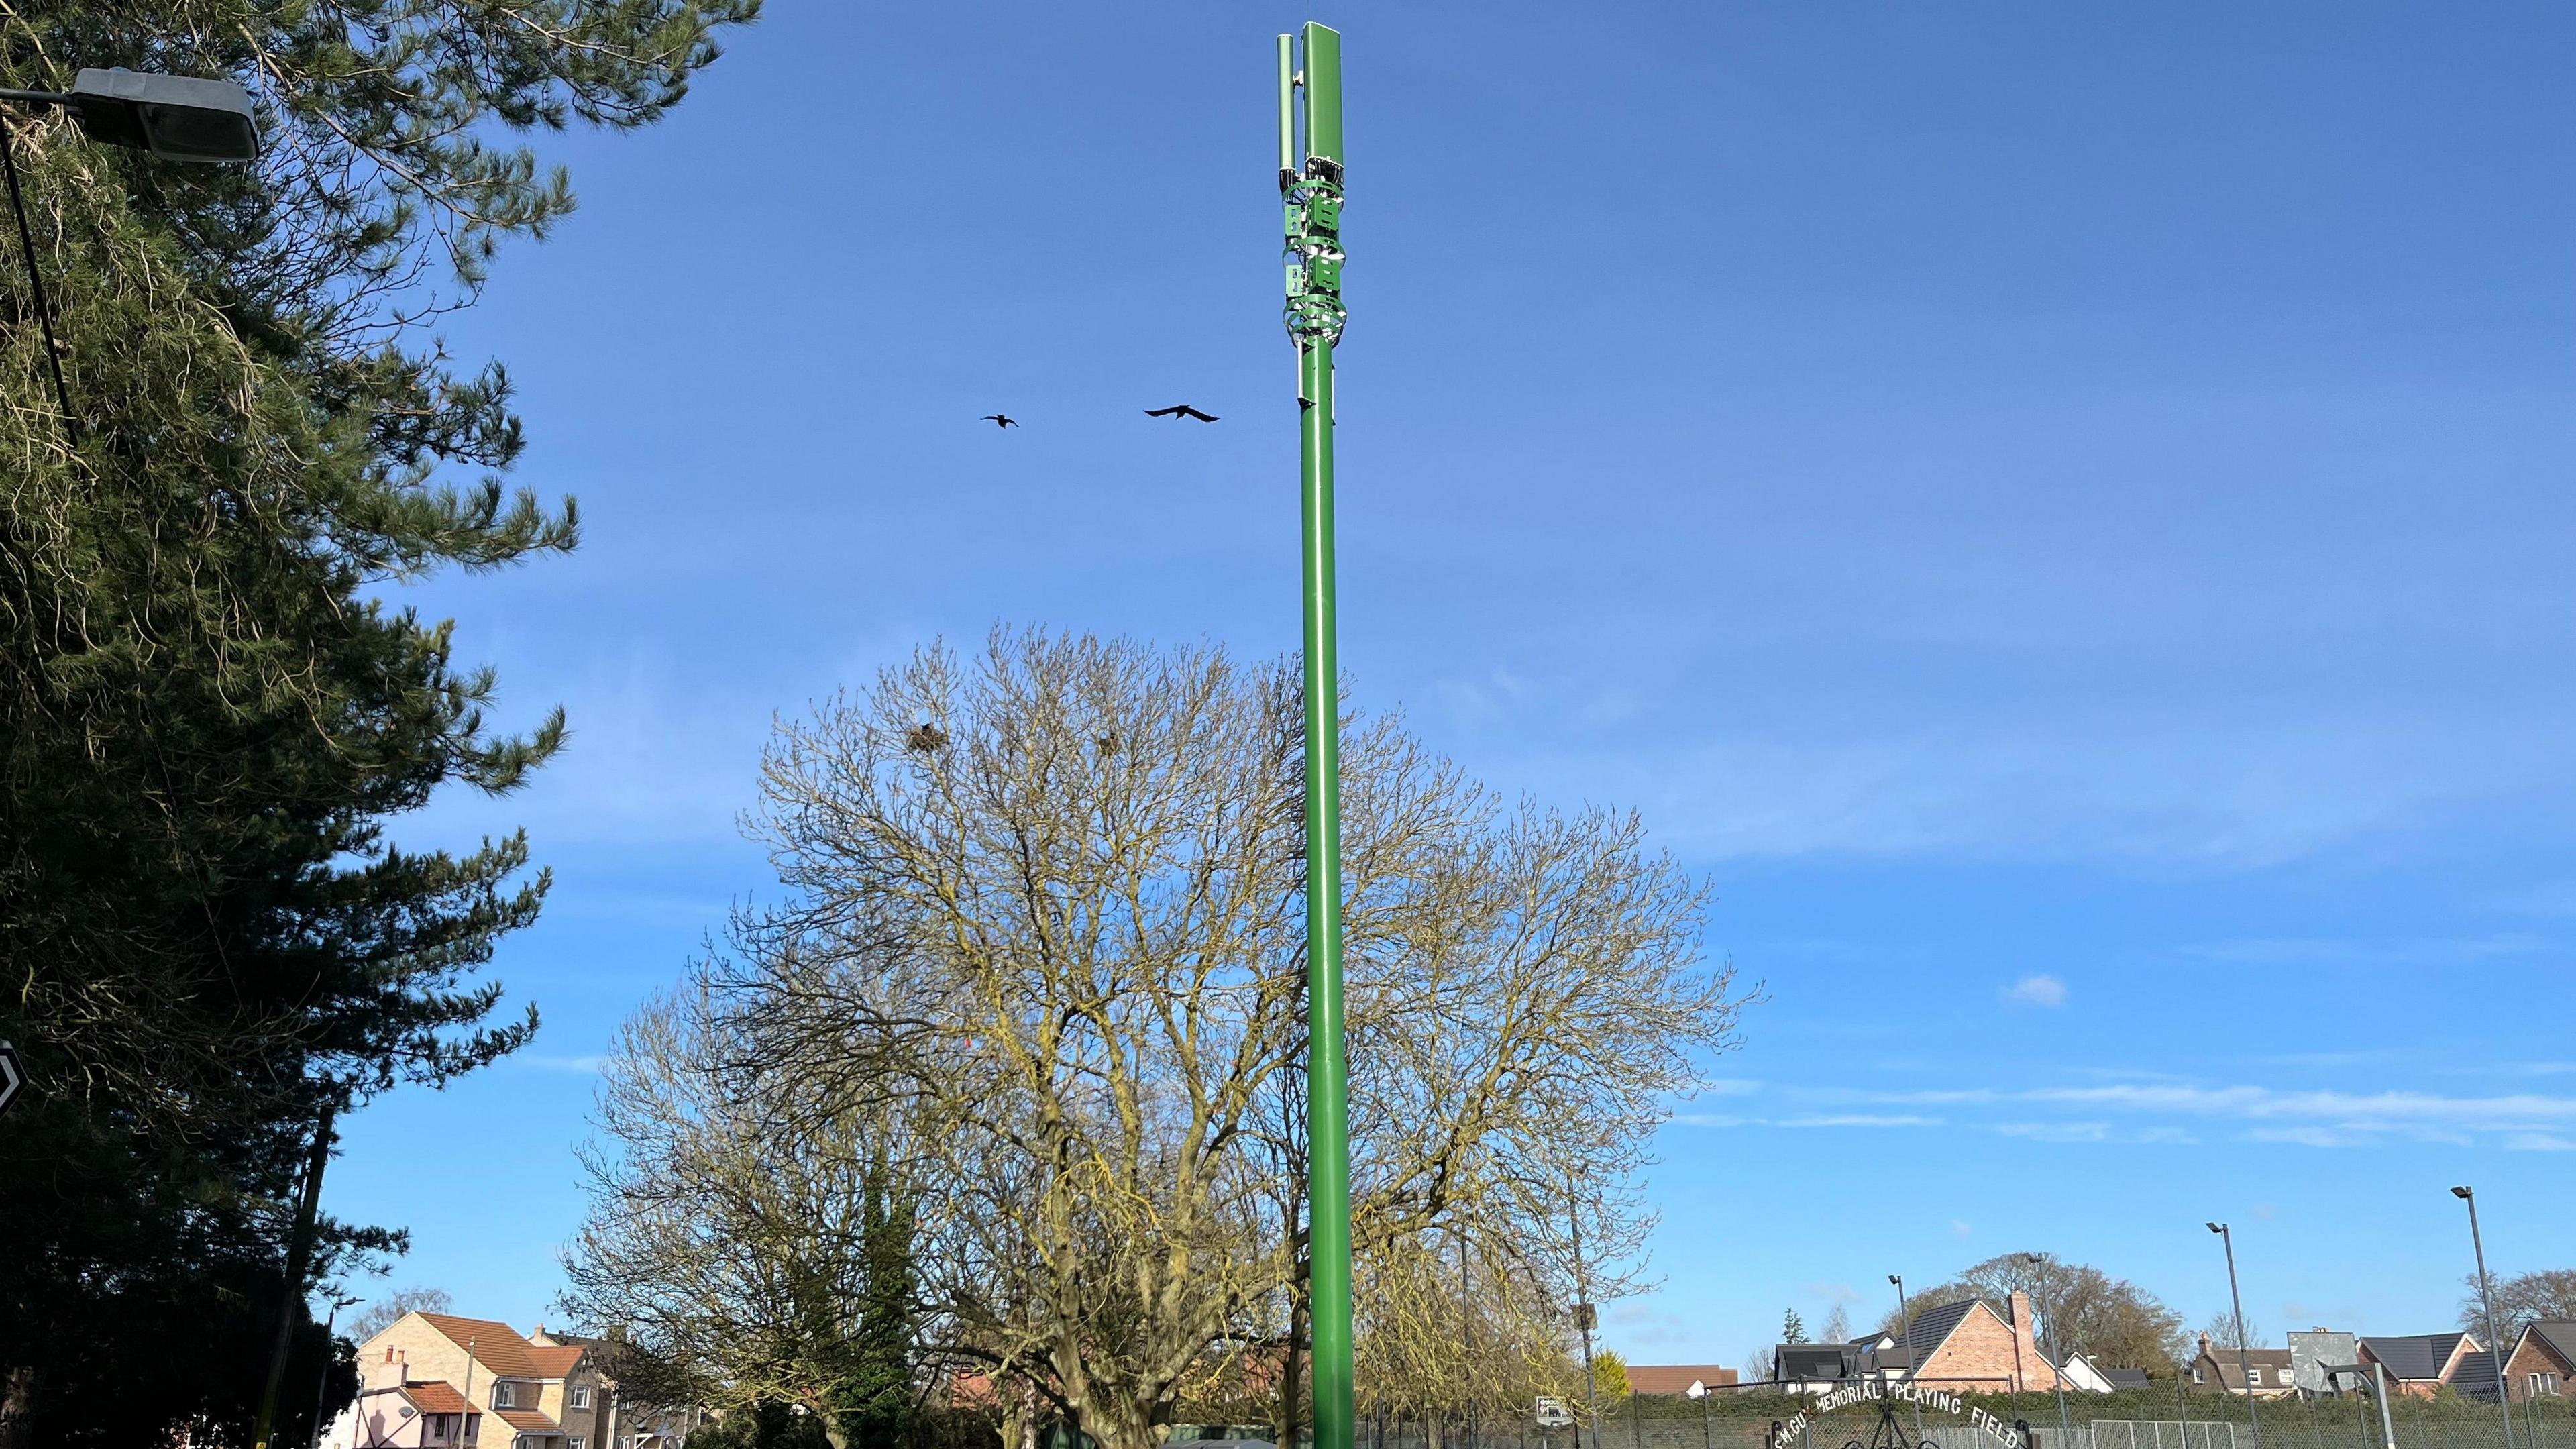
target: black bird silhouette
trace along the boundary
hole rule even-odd
[[[983,415],[979,420],[987,420],[995,422],[998,428],[1008,428],[1018,425],[1015,419],[999,413]]]
[[[1160,417],[1184,417],[1205,423],[1213,422],[1219,419],[1214,415],[1208,414],[1185,404],[1165,408],[1145,410],[1147,416]]]

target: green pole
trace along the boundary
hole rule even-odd
[[[1311,22],[1302,30],[1303,70],[1294,69],[1296,37],[1280,36],[1280,175],[1287,253],[1285,324],[1299,351],[1307,861],[1309,1232],[1313,1449],[1353,1449],[1355,1438],[1351,1245],[1343,998],[1333,474],[1333,352],[1346,316],[1341,300],[1342,115],[1339,34]]]

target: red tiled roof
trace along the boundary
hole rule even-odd
[[[493,1411],[516,1430],[549,1433],[560,1433],[560,1425],[541,1413],[534,1410],[498,1409]]]
[[[1696,1380],[1711,1388],[1735,1385],[1738,1381],[1738,1370],[1710,1365],[1644,1365],[1630,1364],[1625,1371],[1631,1392],[1650,1395],[1672,1395],[1685,1393],[1692,1382]]]
[[[418,1316],[461,1348],[470,1345],[475,1359],[498,1378],[561,1379],[579,1359],[582,1351],[577,1348],[543,1348],[533,1345],[505,1323],[424,1312]]]
[[[462,1396],[454,1386],[442,1380],[405,1383],[401,1390],[420,1411],[427,1413],[453,1414],[465,1412],[466,1405]]]

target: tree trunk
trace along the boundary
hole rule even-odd
[[[8,1370],[5,1380],[5,1395],[0,1395],[0,1449],[31,1449],[33,1442],[33,1402],[36,1390],[36,1369],[23,1366]]]

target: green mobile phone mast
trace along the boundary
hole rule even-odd
[[[1341,298],[1343,147],[1340,35],[1311,21],[1300,36],[1278,36],[1279,177],[1285,221],[1286,275],[1285,325],[1299,352],[1303,563],[1305,815],[1307,862],[1309,1249],[1313,1449],[1353,1449],[1355,1434],[1350,1201],[1343,997],[1333,479],[1334,352],[1347,315]]]

